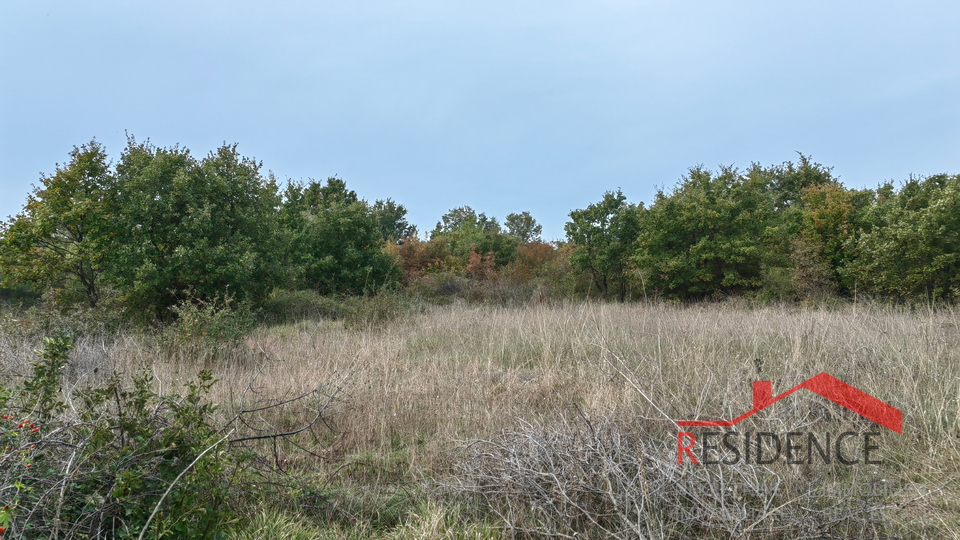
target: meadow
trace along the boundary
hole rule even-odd
[[[116,372],[129,385],[139,375],[157,396],[181,388],[205,368],[216,378],[205,398],[219,406],[208,413],[211,426],[230,426],[249,440],[223,444],[224,451],[254,451],[259,476],[236,480],[234,499],[245,504],[224,538],[960,538],[960,450],[960,312],[951,307],[923,309],[864,303],[830,306],[752,305],[729,301],[699,304],[563,302],[508,307],[457,302],[444,306],[410,303],[385,318],[350,320],[307,316],[283,323],[261,324],[231,342],[135,331],[113,334],[88,331],[77,336],[60,387],[68,417],[81,388],[106,384]],[[881,464],[787,463],[783,457],[769,464],[677,464],[677,420],[735,418],[752,407],[752,380],[770,380],[776,395],[824,371],[903,411],[903,434],[893,433],[809,392],[802,392],[738,424],[740,432],[878,432],[874,456]],[[5,318],[0,339],[0,373],[6,382],[26,379],[41,343],[22,314]],[[257,434],[290,434],[255,440]]]

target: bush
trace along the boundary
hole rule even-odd
[[[100,336],[118,333],[133,326],[133,321],[109,299],[104,300],[96,307],[92,308],[81,305],[67,306],[57,301],[56,294],[49,292],[43,295],[41,301],[24,309],[22,305],[9,306],[0,313],[0,334],[11,342],[34,341],[39,340],[42,336],[59,335],[83,336],[90,335]]]
[[[296,322],[308,319],[338,319],[342,317],[344,309],[341,300],[331,296],[323,296],[312,290],[298,290],[294,291],[279,289],[271,294],[264,303],[261,309],[261,318],[268,323],[279,323]]]
[[[471,284],[470,280],[451,271],[431,273],[416,277],[409,283],[406,289],[407,293],[431,303],[441,305],[449,304],[454,298],[464,298]]]
[[[3,412],[0,436],[0,524],[9,538],[147,538],[214,539],[239,517],[238,482],[251,457],[248,453],[228,450],[224,442],[227,437],[210,423],[215,406],[203,398],[214,381],[208,372],[202,372],[183,395],[160,396],[150,389],[151,375],[134,377],[132,389],[122,384],[119,376],[112,377],[104,386],[79,391],[71,403],[71,415],[64,415],[68,402],[60,390],[61,376],[74,343],[68,337],[45,338],[31,377],[21,387],[0,387],[0,408]]]
[[[216,342],[225,341],[237,341],[241,339],[246,331],[250,329],[255,321],[248,304],[238,304],[228,295],[214,297],[210,302],[192,298],[181,302],[170,308],[176,318],[168,330],[176,339],[189,341],[195,339],[211,340]]]
[[[343,320],[345,326],[352,328],[366,328],[397,319],[407,308],[401,298],[395,292],[383,291],[376,294],[357,296],[322,296],[310,290],[298,291],[275,291],[264,305],[261,314],[264,321],[271,323],[281,323],[296,322],[307,319],[320,319]]]

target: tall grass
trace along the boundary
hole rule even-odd
[[[310,439],[307,450],[284,446],[279,457],[288,467],[321,470],[346,481],[344,461],[370,455],[365,474],[369,483],[412,482],[478,510],[481,519],[494,519],[509,534],[538,536],[617,533],[627,537],[677,537],[695,532],[723,537],[790,537],[797,534],[847,536],[956,537],[960,528],[960,505],[955,484],[960,475],[960,313],[954,308],[923,310],[861,304],[825,309],[790,306],[747,307],[732,302],[696,305],[578,303],[506,308],[458,304],[428,309],[362,325],[312,319],[255,329],[237,344],[181,343],[137,334],[80,338],[66,390],[115,371],[150,370],[158,386],[169,387],[191,379],[199,368],[211,368],[220,381],[211,395],[227,418],[256,374],[255,391],[275,400],[304,393],[326,381],[343,380],[346,388],[326,417],[330,431]],[[808,468],[780,463],[761,469],[676,465],[676,419],[731,419],[751,408],[751,380],[771,380],[777,395],[823,370],[904,411],[904,435],[885,433],[880,439],[882,466]],[[593,448],[608,448],[616,438],[649,459],[609,461],[608,466],[628,471],[654,463],[662,489],[652,497],[633,497],[634,504],[662,505],[649,515],[630,510],[623,516],[655,516],[659,526],[634,529],[583,516],[573,525],[568,513],[520,512],[518,508],[540,496],[532,492],[499,493],[483,483],[499,474],[530,475],[556,474],[566,458]],[[807,392],[760,413],[737,429],[762,431],[867,429],[865,421]],[[720,505],[724,497],[706,493],[723,482],[745,483],[752,477],[781,483],[780,491],[742,520],[704,518],[702,530],[668,512],[666,505]],[[856,519],[818,520],[839,498],[812,499],[831,485],[854,486],[881,480],[897,487],[882,499],[856,500],[871,507]],[[29,365],[31,342],[0,336],[0,370],[14,377]],[[554,465],[532,466],[522,448],[535,440],[544,441],[542,457],[554,455]],[[576,487],[611,478],[609,470],[580,484],[559,485],[555,500],[576,501]],[[269,421],[292,426],[307,419],[309,411],[290,410]],[[702,484],[705,491],[679,495],[665,488],[675,481],[677,487]],[[602,425],[607,439],[592,439],[586,434]],[[836,512],[853,511],[842,504]]]

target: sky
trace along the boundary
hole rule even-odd
[[[561,239],[569,212],[600,200],[605,192],[621,189],[631,202],[651,202],[658,188],[673,188],[690,167],[773,165],[805,155],[833,169],[847,187],[874,187],[885,181],[960,170],[960,3],[943,1],[804,1],[452,0],[252,1],[0,1],[0,219],[19,212],[33,186],[67,160],[71,148],[96,138],[117,161],[129,134],[163,147],[180,144],[200,158],[224,143],[237,143],[241,154],[258,159],[282,181],[340,177],[365,200],[391,198],[407,207],[409,220],[428,232],[448,209],[466,205],[502,220],[511,212],[529,211],[543,225],[545,239]]]

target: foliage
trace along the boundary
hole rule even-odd
[[[131,137],[116,169],[116,186],[111,195],[112,204],[106,217],[111,221],[111,276],[131,307],[161,319],[168,319],[171,307],[190,297],[205,302],[226,293],[238,301],[259,301],[283,278],[279,264],[283,246],[278,231],[275,208],[279,205],[276,181],[261,177],[259,163],[239,155],[234,144],[222,146],[202,160],[195,160],[185,148],[156,148],[149,143],[138,143]]]
[[[239,304],[231,296],[215,297],[207,301],[189,298],[170,308],[176,318],[167,333],[176,339],[188,341],[198,339],[214,342],[238,342],[253,325],[254,319],[249,304]]]
[[[8,282],[12,284],[11,288],[0,285],[0,303],[27,305],[34,303],[40,296],[27,285],[18,283],[12,278],[6,278],[0,272],[0,283]]]
[[[282,222],[290,229],[291,243],[288,261],[297,267],[301,285],[325,294],[332,293],[356,294],[374,291],[397,282],[401,273],[389,254],[384,252],[383,233],[379,219],[366,202],[358,199],[355,192],[348,190],[342,180],[330,178],[325,185],[313,181],[306,185],[290,184],[286,190]]]
[[[378,294],[349,297],[343,300],[344,325],[349,328],[367,329],[388,323],[399,318],[403,312],[403,307],[397,295],[385,291]]]
[[[670,190],[659,189],[651,207],[629,203],[619,190],[569,215],[565,245],[542,242],[542,228],[528,211],[508,214],[503,223],[464,205],[443,214],[427,240],[420,240],[404,206],[388,198],[367,203],[338,178],[289,183],[282,192],[272,174],[262,175],[260,162],[239,155],[236,144],[222,146],[200,160],[183,147],[162,148],[130,138],[115,167],[97,140],[72,148],[69,161],[41,180],[18,215],[0,226],[0,301],[41,304],[24,311],[24,333],[83,332],[95,327],[118,327],[117,321],[177,323],[176,334],[234,338],[261,307],[270,320],[309,313],[345,318],[344,297],[407,287],[441,301],[462,298],[490,301],[537,297],[548,289],[553,297],[594,296],[623,300],[640,296],[689,300],[747,294],[756,299],[818,301],[835,294],[848,297],[860,294],[909,301],[950,301],[960,298],[959,176],[941,175],[910,179],[897,191],[890,182],[874,190],[845,188],[829,168],[800,153],[798,161],[767,167],[755,163],[743,171],[726,166],[715,172],[695,166]],[[318,303],[316,295],[332,296]]]
[[[754,164],[750,167],[749,174],[755,176],[761,175],[769,178],[769,188],[774,196],[774,205],[777,211],[781,211],[796,205],[801,202],[804,191],[821,185],[837,183],[832,174],[832,168],[811,161],[810,157],[799,153],[799,163],[795,164],[789,161],[778,166],[763,168],[758,164]]]
[[[107,256],[103,242],[110,219],[105,208],[105,195],[112,182],[112,174],[105,150],[95,139],[70,151],[71,161],[62,167],[58,165],[55,174],[41,178],[42,187],[37,187],[29,197],[22,212],[1,226],[0,263],[7,284],[32,284],[41,290],[66,290],[80,295],[90,307],[95,307],[100,300],[104,267]]]
[[[425,241],[421,240],[415,235],[404,238],[400,244],[389,247],[389,252],[393,254],[395,260],[403,274],[402,283],[407,284],[415,278],[430,272],[454,269],[458,266],[445,240],[441,237]]]
[[[465,229],[477,229],[485,231],[500,232],[501,229],[499,223],[495,217],[488,218],[484,213],[477,214],[470,206],[464,206],[452,209],[442,216],[440,221],[431,233],[431,238]]]
[[[342,299],[334,296],[324,296],[313,290],[288,290],[278,288],[269,295],[260,310],[261,319],[267,323],[275,323],[296,322],[309,319],[334,319],[342,317],[343,312]]]
[[[303,226],[309,215],[337,206],[349,205],[360,201],[355,191],[347,189],[346,184],[342,179],[332,177],[327,179],[326,183],[316,181],[311,179],[308,183],[289,182],[283,194],[283,204],[280,214],[281,223],[286,229],[297,230]]]
[[[849,268],[849,275],[868,290],[906,300],[944,300],[960,298],[960,175],[937,175],[920,179],[912,178],[894,195],[882,192],[876,203],[866,213],[868,227],[857,240],[856,247],[858,256]]]
[[[835,276],[835,270],[822,255],[822,246],[813,242],[802,236],[792,239],[789,257],[792,265],[790,280],[786,293],[780,296],[779,300],[790,300],[794,299],[819,301],[831,296],[837,291],[837,282]]]
[[[60,380],[73,344],[69,338],[47,338],[32,377],[20,388],[1,388],[3,415],[0,446],[7,448],[0,456],[0,500],[6,506],[3,525],[9,538],[135,538],[147,526],[145,538],[222,539],[221,532],[238,519],[237,483],[250,455],[221,448],[224,437],[209,421],[215,407],[203,399],[215,380],[204,371],[183,395],[160,396],[150,389],[151,375],[135,376],[132,389],[124,387],[119,376],[111,377],[105,385],[78,392],[71,402],[76,420],[59,414],[66,407]]]
[[[101,336],[118,334],[133,327],[133,321],[108,298],[92,308],[84,304],[69,306],[63,306],[58,296],[59,291],[47,291],[39,300],[27,306],[20,304],[11,305],[0,311],[0,334],[8,336],[14,342],[35,342],[44,336],[65,334],[77,337],[93,335]]]
[[[635,241],[639,233],[640,219],[643,208],[626,202],[626,198],[619,189],[616,193],[606,192],[602,200],[581,210],[575,210],[570,213],[571,220],[565,226],[567,240],[578,247],[570,259],[574,266],[591,277],[593,284],[604,297],[616,297],[621,301],[626,300],[632,279],[630,257],[633,253]]]
[[[464,270],[464,274],[471,279],[478,281],[487,281],[496,278],[498,274],[493,252],[483,255],[477,252],[475,248],[471,248],[468,257],[468,262]]]
[[[516,259],[505,268],[505,273],[517,282],[525,283],[537,277],[543,276],[547,268],[558,260],[560,255],[558,250],[554,245],[539,241],[532,241],[518,246]]]
[[[643,214],[634,263],[648,276],[646,285],[672,297],[692,299],[753,289],[761,285],[764,267],[775,266],[777,256],[785,252],[785,234],[776,221],[775,204],[767,176],[755,170],[745,175],[728,166],[717,173],[694,167],[670,193],[658,191],[654,204]]]
[[[515,259],[517,247],[520,241],[518,237],[505,233],[496,218],[488,217],[483,213],[478,214],[468,205],[451,210],[443,216],[431,234],[431,240],[440,240],[445,243],[452,256],[459,260],[460,268],[465,267],[469,262],[472,252],[478,253],[483,257],[490,256],[494,263],[499,269]]]
[[[518,237],[523,245],[532,242],[537,242],[541,240],[542,226],[538,224],[529,212],[525,211],[519,214],[515,213],[508,214],[504,224],[509,234]]]
[[[847,190],[839,183],[822,183],[805,188],[801,193],[800,229],[795,241],[802,242],[807,249],[812,250],[811,254],[823,260],[830,269],[834,283],[844,285],[846,290],[852,289],[852,284],[843,279],[845,268],[851,265],[856,255],[856,250],[852,249],[864,227],[863,221],[865,208],[873,202],[874,194],[871,190]]]
[[[371,212],[375,218],[378,224],[380,236],[382,240],[394,243],[416,234],[416,227],[408,222],[406,218],[407,211],[405,207],[389,199],[375,201],[371,208]]]

